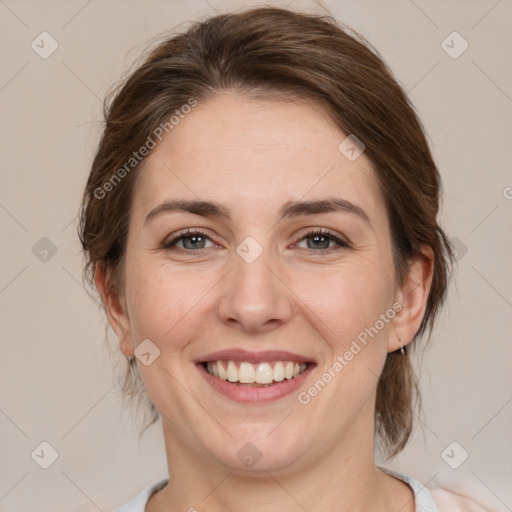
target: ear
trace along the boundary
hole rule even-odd
[[[113,287],[111,281],[111,274],[110,267],[104,264],[98,264],[95,271],[94,277],[94,281],[100,295],[106,311],[109,324],[116,334],[119,340],[120,349],[124,355],[134,357],[134,347],[131,339],[130,322],[127,314],[126,301],[124,295],[119,293],[116,287]]]
[[[409,267],[408,274],[404,282],[398,290],[395,299],[402,307],[400,311],[396,314],[393,320],[393,329],[388,342],[388,352],[392,352],[400,349],[400,345],[405,346],[410,343],[418,331],[424,316],[428,298],[431,287],[434,267],[434,254],[432,248],[428,246],[421,246],[420,248],[422,255],[409,262]]]

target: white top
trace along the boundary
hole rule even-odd
[[[416,503],[415,512],[439,512],[428,489],[416,480],[404,474],[380,467],[379,469],[403,481],[410,486],[414,494]],[[128,503],[118,509],[114,512],[144,512],[147,503],[153,494],[164,487],[168,483],[168,479],[164,479],[146,488]]]

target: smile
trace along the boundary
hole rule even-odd
[[[222,380],[243,385],[268,386],[278,382],[298,377],[307,368],[307,364],[289,361],[265,362],[254,364],[244,361],[240,362],[217,360],[218,361],[207,362],[205,367],[208,373]]]
[[[280,351],[249,352],[245,350],[234,349],[220,351],[206,355],[195,361],[197,368],[210,386],[217,392],[237,402],[244,404],[256,404],[274,401],[297,392],[317,364],[314,359],[298,354]]]

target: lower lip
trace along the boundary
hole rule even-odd
[[[238,402],[249,404],[271,402],[279,399],[292,393],[302,386],[315,364],[308,364],[307,368],[300,374],[296,377],[278,382],[266,387],[256,387],[242,386],[218,378],[210,374],[201,363],[196,366],[209,384],[218,392]]]

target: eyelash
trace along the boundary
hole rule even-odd
[[[327,249],[303,249],[308,252],[317,254],[323,252],[323,253],[342,248],[348,249],[352,248],[351,244],[348,241],[341,239],[333,233],[325,229],[314,229],[304,234],[299,242],[308,238],[315,236],[325,237],[334,242],[340,247],[331,247]],[[161,248],[167,250],[172,250],[177,252],[186,253],[198,252],[201,249],[188,249],[174,248],[175,244],[184,239],[188,239],[194,236],[202,237],[212,241],[206,233],[196,229],[187,229],[186,231],[178,234],[169,241],[164,241]]]

